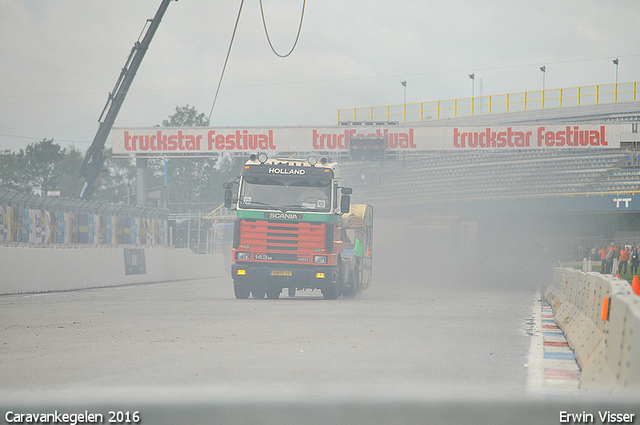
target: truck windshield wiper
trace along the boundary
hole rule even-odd
[[[283,211],[284,212],[292,208],[307,210],[315,210],[315,208],[302,205],[298,204],[293,204],[295,205],[285,205],[281,207],[277,208]]]
[[[244,203],[245,207],[250,208],[255,208],[254,206],[266,207],[267,209],[278,210],[284,212],[294,209],[300,210],[301,209],[310,209],[298,204],[291,205],[277,206],[273,206],[267,203],[258,201],[252,201],[250,202]]]
[[[270,204],[258,201],[253,201],[249,202],[243,202],[246,208],[247,207],[251,208],[252,205],[256,205],[268,207],[270,209],[274,209],[276,210],[280,208],[278,208],[270,205]]]

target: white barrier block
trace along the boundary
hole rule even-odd
[[[574,351],[577,360],[582,369],[581,384],[581,391],[598,392],[618,392],[629,387],[640,390],[640,297],[633,295],[631,287],[627,281],[612,276],[567,269],[561,270],[555,269],[554,280],[544,293],[554,309],[556,321],[563,330],[570,346]],[[609,298],[608,320],[602,320],[604,298]]]
[[[640,387],[640,297],[634,294],[629,294],[615,297],[612,307],[612,311],[619,308],[624,308],[625,312],[622,327],[623,331],[620,340],[620,346],[617,380],[625,389],[632,387],[636,388]]]
[[[585,359],[583,366],[581,366],[580,390],[584,393],[608,393],[612,392],[616,389],[617,383],[613,374],[609,369],[605,358],[607,348],[604,339],[601,339],[589,357]]]

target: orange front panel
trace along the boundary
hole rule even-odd
[[[280,222],[261,220],[252,221],[242,220],[241,223],[239,244],[245,246],[249,246],[252,251],[280,251],[294,253],[310,253],[325,248],[326,232],[326,228],[324,223],[309,223],[305,222],[293,223]]]

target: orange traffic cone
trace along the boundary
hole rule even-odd
[[[632,287],[633,291],[635,294],[640,296],[640,286],[639,277],[636,275],[634,275],[632,282]]]

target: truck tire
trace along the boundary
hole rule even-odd
[[[265,293],[266,293],[264,289],[253,289],[252,291],[251,289],[252,297],[258,299],[262,299],[265,297]]]
[[[267,298],[272,299],[278,299],[280,296],[282,289],[280,288],[271,288],[273,289],[268,289],[266,292]]]
[[[357,289],[355,288],[350,287],[346,287],[342,289],[342,295],[346,298],[355,298],[357,293]]]
[[[330,286],[321,290],[324,299],[329,300],[333,300],[337,299],[339,295],[339,291],[337,285],[334,284]]]
[[[234,293],[236,298],[239,299],[245,299],[249,298],[250,292],[249,288],[247,285],[237,284],[239,283],[234,283]]]

